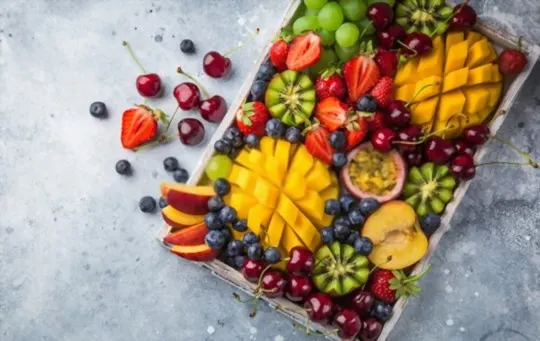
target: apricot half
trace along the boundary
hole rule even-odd
[[[370,262],[383,269],[394,270],[403,269],[417,262],[427,253],[428,241],[420,227],[415,211],[410,205],[403,201],[396,200],[385,203],[367,219],[362,230],[362,236],[370,238],[374,246],[372,253],[368,257]]]

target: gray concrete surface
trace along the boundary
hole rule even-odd
[[[169,90],[183,78],[173,73],[177,65],[200,75],[202,54],[209,49],[225,50],[239,42],[258,26],[264,31],[254,44],[233,56],[235,74],[227,82],[200,77],[213,94],[219,92],[230,102],[266,41],[270,38],[288,1],[284,0],[162,1],[43,1],[1,0],[0,11],[0,341],[71,340],[276,340],[311,340],[294,329],[289,321],[263,306],[254,320],[248,318],[250,307],[231,300],[234,289],[199,268],[161,250],[152,238],[162,221],[158,215],[142,215],[136,205],[142,195],[158,195],[158,181],[169,178],[160,164],[165,156],[174,155],[191,172],[202,147],[188,148],[178,143],[136,154],[123,150],[118,142],[121,110],[139,101],[133,84],[138,71],[121,46],[121,40],[129,40],[148,70],[162,74]],[[423,280],[424,294],[412,300],[392,337],[392,341],[448,340],[453,341],[512,341],[539,340],[540,331],[540,222],[540,173],[527,169],[496,167],[481,170],[436,254],[433,271]],[[535,157],[540,159],[540,84],[539,65],[512,110],[500,134],[524,148],[531,148]],[[508,4],[501,0],[472,1],[484,17],[540,44],[540,6],[536,0],[520,0]],[[108,120],[94,120],[88,113],[88,105],[97,99],[106,102],[111,114]],[[132,178],[120,178],[114,171],[114,163],[120,158],[130,159],[136,172]],[[199,54],[187,57],[179,53],[179,41],[187,36],[195,41]],[[486,159],[511,159],[515,155],[493,143]],[[171,96],[150,102],[170,112],[176,106]],[[215,127],[206,124],[208,137]]]

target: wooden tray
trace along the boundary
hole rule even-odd
[[[262,53],[240,90],[235,100],[229,108],[228,112],[204,151],[187,183],[197,185],[203,177],[205,166],[214,153],[213,144],[223,136],[224,132],[234,121],[235,113],[247,97],[260,65],[267,60],[270,47],[270,42]],[[526,69],[515,78],[510,80],[506,79],[503,95],[499,105],[494,114],[489,125],[492,133],[496,132],[502,124],[515,99],[540,57],[540,47],[522,41],[522,47],[528,54],[529,62]],[[441,227],[430,237],[428,252],[414,267],[413,273],[419,273],[427,265],[443,235],[450,229],[450,221],[466,192],[470,182],[461,182],[454,193],[454,200],[448,204],[442,217]],[[246,293],[252,296],[255,285],[245,280],[239,271],[218,260],[206,263],[192,262],[210,270],[214,275],[236,287]],[[480,22],[475,29],[490,39],[499,51],[508,47],[516,49],[518,38],[502,31],[496,30]],[[272,299],[263,296],[262,298],[272,307],[301,325],[305,325],[307,314],[298,311],[298,306],[284,298]],[[386,341],[406,306],[406,299],[399,299],[394,306],[392,318],[386,322],[378,341]],[[285,26],[292,20],[302,4],[302,0],[293,0],[284,14],[281,27]],[[322,333],[328,332],[328,326],[316,323],[310,321],[309,328]],[[166,225],[158,233],[157,238],[160,244],[164,246],[163,239],[170,231],[170,226]],[[475,155],[475,162],[479,161],[487,151],[481,147]],[[337,335],[327,335],[328,340],[341,340]]]

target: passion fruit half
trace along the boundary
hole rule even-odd
[[[381,203],[385,203],[398,197],[401,193],[405,182],[407,169],[405,161],[397,151],[392,151],[385,153],[375,150],[370,142],[365,142],[349,152],[347,156],[347,164],[342,168],[341,175],[342,182],[349,193],[359,199],[368,198],[374,198]]]

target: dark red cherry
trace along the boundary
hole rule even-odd
[[[157,97],[161,94],[162,86],[161,80],[158,74],[152,73],[145,74],[139,75],[136,79],[136,86],[137,90],[141,96],[150,98],[153,97]]]
[[[201,102],[199,106],[199,111],[202,118],[208,121],[212,122],[217,123],[221,122],[227,111],[227,105],[224,98],[218,95],[215,95]]]
[[[200,90],[196,84],[189,82],[185,82],[176,86],[173,92],[173,95],[177,101],[179,107],[183,110],[190,110],[196,107],[200,104],[201,96]]]
[[[463,134],[463,139],[468,143],[472,145],[481,145],[485,143],[490,137],[490,130],[488,126],[483,124],[478,124],[480,125],[475,125],[464,129]]]
[[[364,341],[376,341],[378,338],[381,332],[383,327],[381,322],[380,322],[376,319],[372,317],[373,318],[368,318],[368,319],[364,321],[363,320],[362,329],[359,335],[361,340]]]
[[[244,277],[244,278],[250,282],[254,283],[258,282],[260,276],[264,268],[265,264],[262,260],[253,260],[249,258],[245,260],[241,270]]]
[[[427,141],[425,150],[426,156],[428,160],[437,164],[446,164],[455,153],[456,151],[454,147],[450,141],[441,138],[436,136],[431,138]]]
[[[331,317],[334,312],[334,304],[332,299],[329,295],[320,292],[316,292],[309,296],[307,300],[305,301],[304,306],[309,317],[313,321],[327,321]]]
[[[411,120],[411,113],[407,106],[406,102],[399,100],[395,100],[390,103],[387,109],[387,115],[385,116],[385,120],[386,124],[392,127],[397,127],[397,128],[405,126],[409,124]]]
[[[272,270],[264,274],[261,280],[261,283],[263,291],[268,297],[273,298],[279,297],[283,296],[287,283],[286,277],[283,272]]]
[[[375,299],[371,293],[367,291],[358,291],[353,293],[349,300],[350,304],[350,308],[354,310],[360,317],[366,316],[369,314],[373,306]]]
[[[231,67],[231,60],[218,52],[214,51],[210,51],[204,56],[203,61],[203,69],[205,73],[211,77],[216,78],[220,78],[225,77],[229,74]]]
[[[183,144],[188,145],[196,145],[200,143],[204,138],[205,133],[205,129],[202,123],[198,120],[194,118],[186,118],[179,121],[178,126],[178,131],[180,140]]]
[[[404,46],[401,47],[402,54],[408,57],[421,56],[426,54],[430,52],[433,48],[433,43],[431,38],[427,35],[423,33],[419,32],[413,32],[407,36],[403,42]]]
[[[382,3],[375,3],[368,7],[367,12],[367,16],[377,31],[384,30],[390,24],[393,19],[393,9],[389,4],[380,2]]]
[[[424,162],[425,160],[422,151],[421,147],[418,147],[412,151],[404,152],[404,156],[407,163],[409,167],[421,166]]]
[[[312,253],[309,249],[302,247],[298,246],[291,249],[289,258],[290,258],[287,264],[287,272],[294,275],[310,275],[314,265],[314,258]]]
[[[454,146],[458,155],[465,154],[472,156],[470,157],[474,156],[476,149],[465,142],[466,141],[461,140],[458,140],[454,141]]]
[[[455,30],[471,29],[475,24],[477,19],[477,15],[474,9],[466,3],[455,5],[454,10],[454,14],[452,18],[449,23],[451,28]]]
[[[401,141],[409,143],[414,143],[418,141],[422,135],[422,128],[417,125],[409,125],[397,131],[397,141]],[[399,150],[403,152],[411,152],[417,149],[418,144],[413,145],[404,143],[402,144],[398,143]]]
[[[377,32],[377,46],[385,49],[390,50],[398,46],[397,42],[404,40],[407,34],[405,30],[401,25],[396,24],[389,27],[385,30]]]
[[[285,292],[285,296],[292,302],[302,302],[307,299],[313,290],[313,284],[310,277],[304,276],[300,276],[292,275],[289,281]]]
[[[475,168],[474,161],[471,155],[463,154],[457,156],[451,161],[449,169],[453,175],[460,179],[467,180],[474,178],[475,174]]]
[[[342,309],[340,313],[336,315],[334,319],[334,323],[339,329],[338,336],[345,339],[351,339],[359,333],[362,327],[362,321],[359,316],[354,310],[348,309]]]
[[[371,138],[372,146],[377,150],[381,152],[389,152],[392,148],[392,144],[396,137],[396,133],[389,128],[384,127],[379,129],[375,131]]]

